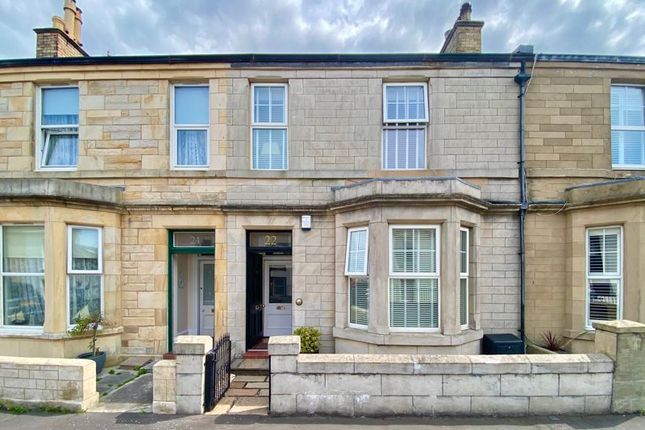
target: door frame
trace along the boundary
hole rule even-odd
[[[180,228],[175,229],[168,229],[168,251],[167,262],[168,266],[167,313],[167,340],[168,352],[172,352],[174,335],[174,320],[175,316],[173,311],[174,303],[174,277],[173,268],[174,262],[173,255],[178,254],[201,254],[212,255],[214,260],[215,250],[215,246],[204,246],[178,247],[174,246],[174,232],[213,233],[216,238],[217,233],[216,229]]]
[[[288,264],[291,269],[292,295],[293,293],[293,263],[291,255],[267,255],[263,257],[262,268],[263,277],[262,278],[262,287],[263,309],[266,309],[269,304],[269,287],[268,283],[269,275],[269,268],[271,263],[281,263]],[[263,327],[267,328],[267,312],[263,311]],[[293,303],[291,303],[291,326],[293,329]]]

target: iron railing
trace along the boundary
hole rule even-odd
[[[231,343],[229,334],[225,334],[215,343],[214,348],[206,354],[205,365],[205,383],[204,408],[206,412],[211,411],[217,403],[224,395],[230,386],[231,372]]]

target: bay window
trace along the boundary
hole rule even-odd
[[[102,232],[100,228],[76,226],[68,226],[68,257],[67,261],[68,295],[68,324],[73,325],[77,318],[102,313],[103,309],[103,275],[102,252]]]
[[[0,326],[28,329],[41,329],[44,324],[45,311],[44,298],[44,227],[33,225],[5,225],[0,227],[0,306]]]
[[[286,170],[288,165],[287,136],[287,86],[283,84],[253,84],[252,89],[252,149],[252,169],[263,170]]]
[[[468,228],[460,228],[460,244],[459,253],[460,257],[459,262],[460,266],[459,287],[459,316],[461,329],[468,328],[469,321],[468,317],[469,311],[468,305],[469,291],[469,240],[470,232]]]
[[[173,144],[173,167],[180,169],[208,168],[209,162],[208,138],[209,120],[209,89],[207,85],[174,85],[173,128],[172,134]]]
[[[77,166],[79,149],[78,144],[79,109],[79,92],[77,87],[46,87],[40,89],[40,114],[37,119],[38,125],[38,163],[40,169],[72,169]]]
[[[645,168],[645,87],[621,85],[613,85],[611,89],[611,143],[612,165],[616,168],[635,168],[640,169]]]
[[[602,228],[591,228],[587,230],[587,280],[586,284],[587,296],[587,328],[591,328],[594,321],[602,321],[620,319],[622,314],[622,227],[604,227]]]
[[[368,227],[348,228],[345,271],[345,275],[348,276],[349,288],[349,322],[349,327],[366,328],[368,324],[369,300],[369,279],[367,274],[368,254]]]
[[[440,275],[439,252],[439,226],[390,226],[389,326],[394,331],[437,331],[439,327],[439,279]]]
[[[424,169],[426,165],[426,137],[428,118],[427,89],[426,84],[385,84],[383,100],[383,134],[382,167],[386,170],[411,169]]]

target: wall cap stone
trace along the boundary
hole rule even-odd
[[[173,345],[173,351],[178,355],[205,355],[213,346],[213,339],[209,336],[178,336]]]
[[[613,333],[645,333],[645,324],[637,322],[626,320],[613,320],[615,321],[597,322],[593,322],[593,327],[597,330],[601,330]]]
[[[271,336],[269,340],[268,347],[268,351],[270,356],[277,355],[298,355],[300,352],[300,336]]]

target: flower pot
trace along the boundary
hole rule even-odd
[[[96,365],[96,374],[98,375],[102,370],[105,364],[106,358],[106,354],[104,351],[100,351],[98,355],[95,355],[90,352],[85,353],[78,355],[78,358],[84,359],[88,359],[94,361]]]

